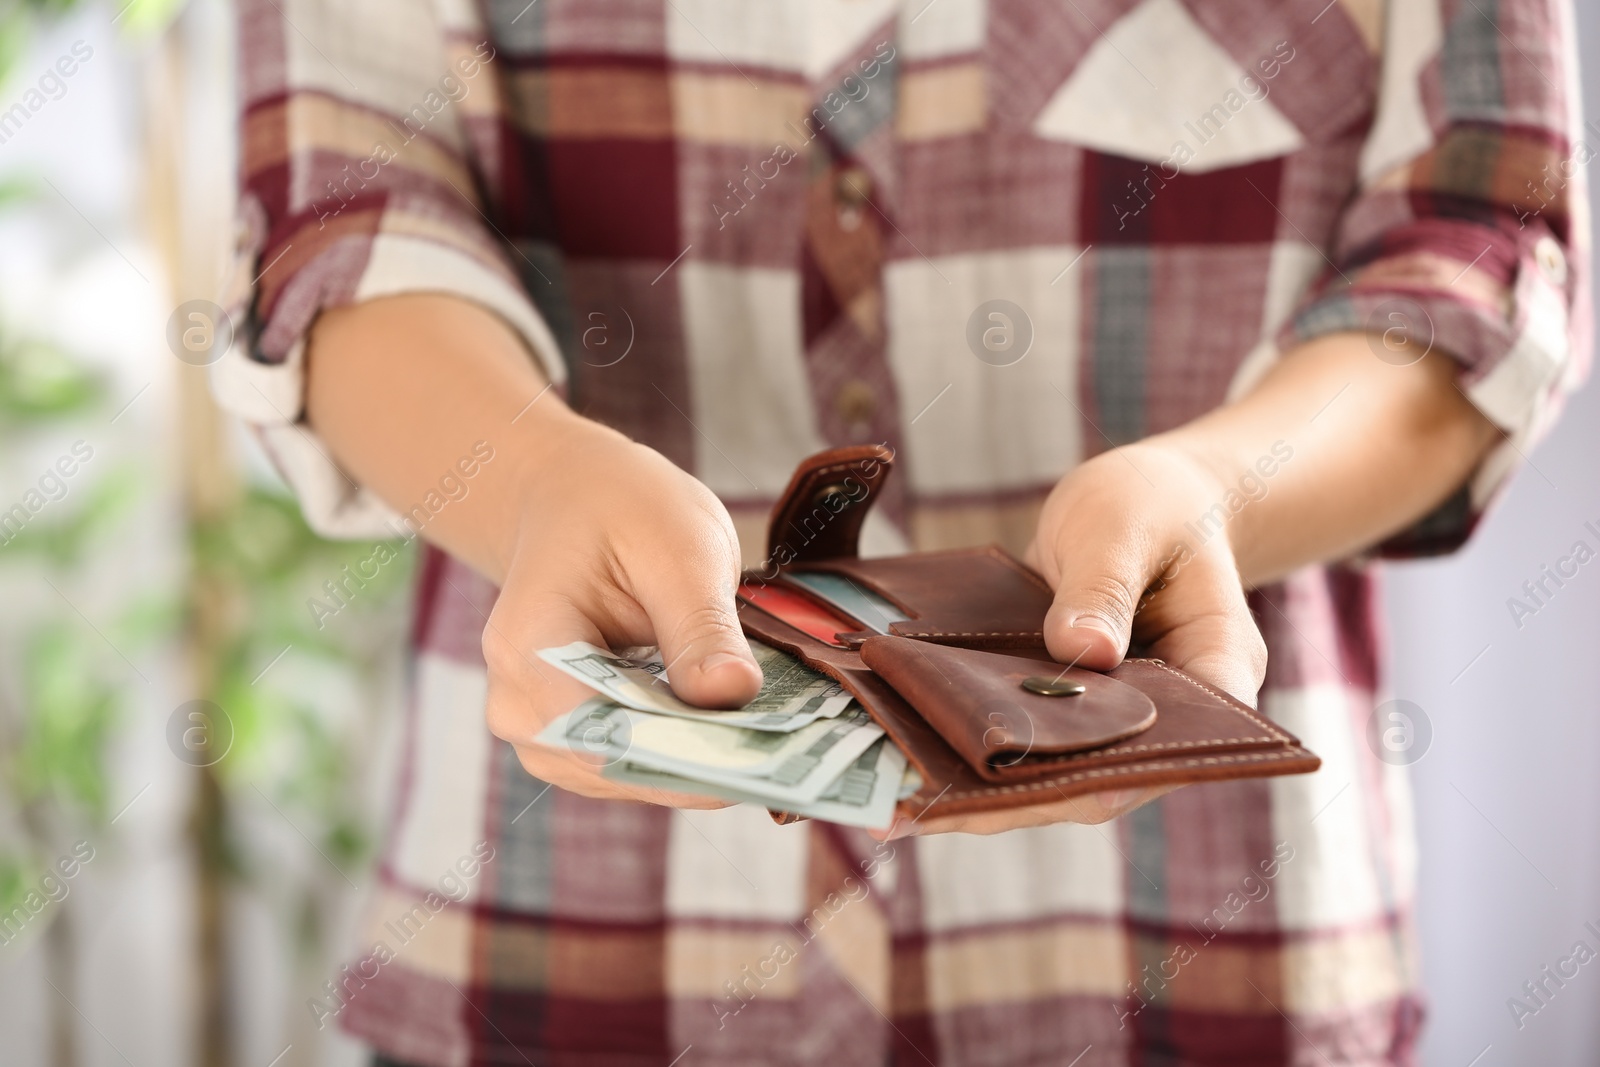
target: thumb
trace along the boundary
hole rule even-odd
[[[640,603],[650,618],[673,691],[687,702],[707,708],[729,708],[744,705],[758,693],[763,677],[740,627],[731,582],[725,584],[692,566],[677,571],[672,578],[640,592]]]
[[[1145,559],[1128,546],[1128,539],[1085,536],[1075,540],[1076,549],[1058,554],[1056,592],[1044,624],[1047,649],[1056,660],[1102,671],[1118,666],[1128,649],[1134,616],[1147,583]]]
[[[1250,609],[1232,557],[1219,552],[1200,552],[1163,588],[1150,598],[1146,611],[1153,652],[1174,666],[1233,695],[1242,702],[1254,706],[1265,677],[1267,650]]]

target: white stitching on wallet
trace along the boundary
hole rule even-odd
[[[1274,752],[1270,753],[1207,757],[1132,766],[1128,765],[1077,772],[1071,775],[1012,785],[997,785],[982,789],[944,794],[949,799],[990,796],[1037,791],[1047,787],[1054,787],[1063,782],[1073,782],[1100,777],[1220,764],[1249,762],[1278,761],[1301,757],[1301,752]]]
[[[994,632],[958,632],[938,630],[912,632],[896,631],[893,636],[912,638],[947,637],[1006,637],[1010,638],[1031,637],[1043,637],[1042,631]]]
[[[1199,680],[1177,671],[1161,660],[1146,660],[1176,677],[1193,685],[1222,701],[1228,709],[1242,715],[1262,728],[1276,740],[1287,742],[1289,738],[1268,721],[1252,710],[1247,708],[1235,707],[1230,698],[1225,697]]]

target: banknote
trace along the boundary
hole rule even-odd
[[[895,804],[907,765],[904,755],[886,738],[880,738],[870,746],[813,802],[798,801],[782,804],[783,810],[810,818],[872,829],[887,829],[893,822]],[[605,767],[603,774],[606,778],[630,784],[655,787],[665,791],[704,795],[734,802],[743,802],[777,807],[770,799],[735,788],[715,785],[652,769],[627,759]]]
[[[622,706],[605,697],[596,697],[552,721],[538,736],[539,743],[595,755],[608,767],[627,762],[702,783],[736,789],[769,804],[786,805],[817,800],[884,732],[858,707],[788,732],[750,730],[701,719],[660,715]]]
[[[723,711],[698,708],[681,700],[671,691],[665,666],[656,652],[645,658],[626,658],[582,641],[538,652],[542,659],[628,708],[662,715],[684,717],[757,731],[786,732],[798,730],[821,719],[835,717],[853,702],[853,697],[836,682],[781,651],[753,640],[750,645],[765,678],[758,696],[743,708]]]
[[[818,799],[795,813],[826,821],[878,829],[886,828],[891,824],[907,764],[905,757],[889,738],[882,738],[860,756]]]

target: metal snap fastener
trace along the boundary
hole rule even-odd
[[[1050,697],[1060,697],[1081,695],[1086,691],[1086,687],[1078,682],[1040,675],[1026,678],[1021,683],[1022,688],[1035,694]]]
[[[814,495],[812,501],[813,508],[826,507],[828,511],[836,514],[848,508],[854,501],[850,494],[846,485],[842,483],[834,483],[819,489]]]

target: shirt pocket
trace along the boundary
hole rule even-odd
[[[1162,166],[1169,178],[1177,173],[1202,173],[1288,155],[1304,147],[1304,135],[1273,102],[1273,84],[1299,55],[1288,39],[1268,48],[1247,66],[1224,49],[1178,0],[1145,0],[1102,33],[1033,119],[1032,131],[1039,139],[1074,143],[1103,153]]]

